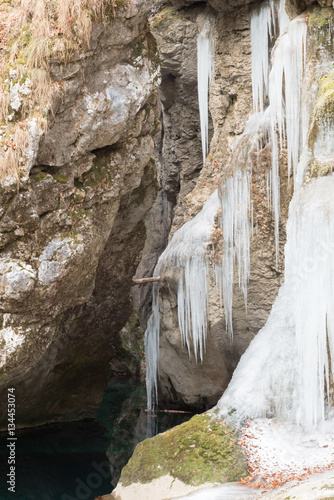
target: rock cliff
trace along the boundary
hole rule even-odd
[[[110,363],[121,360],[126,354],[117,335],[132,314],[131,279],[140,260],[146,233],[144,218],[152,206],[157,193],[157,174],[154,158],[154,137],[159,129],[157,90],[160,76],[158,55],[155,42],[149,31],[147,19],[156,1],[140,1],[120,9],[109,25],[94,24],[89,47],[73,55],[66,64],[53,58],[50,65],[51,78],[61,90],[53,99],[47,130],[37,132],[29,164],[19,182],[14,176],[2,178],[0,235],[1,249],[0,271],[1,281],[1,352],[0,399],[1,415],[6,418],[6,389],[14,386],[17,400],[17,424],[23,426],[34,425],[59,418],[70,419],[85,415],[98,406],[110,373]],[[137,371],[142,355],[138,344],[138,361],[132,369]]]

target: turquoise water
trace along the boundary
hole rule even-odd
[[[17,431],[16,458],[16,493],[9,492],[5,477],[8,473],[6,434],[0,434],[0,500],[93,500],[97,497],[111,492],[118,480],[122,468],[130,457],[136,444],[150,435],[163,431],[188,419],[191,415],[167,414],[158,414],[159,418],[148,418],[144,410],[146,403],[146,391],[141,381],[134,379],[112,377],[106,389],[103,402],[98,410],[96,420],[46,426],[30,429]]]

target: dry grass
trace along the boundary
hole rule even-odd
[[[55,30],[67,39],[74,39],[87,45],[89,44],[93,20],[101,22],[104,18],[109,6],[115,15],[116,0],[21,0],[18,19],[20,27],[24,26],[26,23],[30,23],[34,40],[40,41],[53,35]]]
[[[5,140],[0,158],[0,177],[3,178],[10,176],[19,180],[19,166],[24,160],[25,152],[29,142],[29,134],[25,124],[19,122],[13,126],[11,133],[10,138]]]
[[[7,175],[13,175],[18,178],[28,139],[27,122],[32,115],[45,118],[39,122],[47,124],[46,116],[57,86],[50,78],[50,61],[55,59],[66,62],[76,50],[89,46],[93,23],[108,21],[113,17],[118,6],[124,6],[129,0],[9,0],[0,4],[0,128],[5,131],[0,138],[0,178]],[[32,81],[31,92],[26,96],[22,96],[22,104],[19,110],[13,113],[10,104],[10,86],[17,82],[21,85],[27,78]],[[16,70],[17,77],[15,81],[9,77],[11,70]],[[9,115],[13,115],[12,121],[8,120]]]

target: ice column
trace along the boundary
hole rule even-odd
[[[237,169],[233,174],[226,182],[223,188],[222,199],[223,252],[222,279],[224,306],[227,330],[231,338],[233,333],[232,322],[233,279],[234,275],[234,263],[236,259],[238,264],[239,286],[244,294],[245,304],[247,308],[247,288],[250,272],[250,223],[249,218],[251,210],[250,195],[250,174],[246,171],[241,171]]]
[[[251,37],[252,59],[252,82],[253,104],[254,113],[261,112],[265,110],[265,100],[268,95],[270,50],[271,41],[275,35],[277,31],[282,34],[290,22],[285,11],[285,1],[274,2],[274,0],[270,0],[262,5],[259,9],[255,9],[251,18]],[[278,23],[278,30],[276,25],[276,18]]]
[[[198,89],[198,93],[200,117],[201,137],[203,157],[203,165],[205,165],[207,155],[209,147],[208,140],[208,118],[209,108],[208,106],[209,90],[212,80],[214,60],[214,46],[212,32],[212,28],[209,20],[206,20],[198,37],[197,44],[197,67]]]
[[[272,207],[275,223],[276,260],[278,256],[279,241],[280,195],[279,158],[280,151],[286,145],[288,152],[288,173],[289,177],[292,169],[296,180],[296,172],[302,146],[305,139],[308,123],[308,117],[303,113],[304,109],[301,105],[302,81],[306,55],[306,46],[307,26],[305,20],[298,18],[289,24],[288,31],[279,38],[274,49],[272,67],[269,77],[269,105],[264,114],[262,126],[271,142],[271,193]]]

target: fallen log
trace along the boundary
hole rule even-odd
[[[132,278],[132,281],[135,286],[136,285],[144,284],[154,282],[158,282],[162,279],[161,278],[159,275],[158,277],[140,278],[142,279]]]

